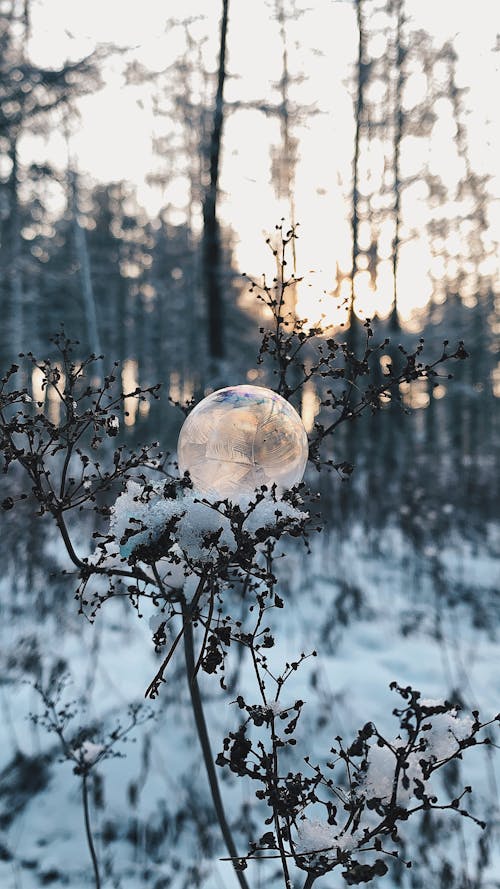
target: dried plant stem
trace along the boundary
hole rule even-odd
[[[88,846],[93,865],[94,875],[95,889],[101,889],[101,885],[99,869],[97,857],[94,845],[90,823],[87,777],[86,773],[82,775],[82,797],[84,813],[85,828]]]
[[[184,623],[184,647],[187,679],[196,727],[200,743],[214,807],[217,818],[229,855],[233,861],[236,866],[239,858],[225,814],[216,773],[213,754],[211,749],[199,686],[195,673],[195,664],[193,631],[190,608],[184,600],[182,604]],[[250,889],[243,873],[235,867],[236,875],[241,889]]]

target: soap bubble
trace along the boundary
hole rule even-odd
[[[181,474],[188,470],[195,488],[212,499],[228,498],[235,501],[242,495],[252,494],[258,486],[276,484],[279,488],[288,489],[302,480],[308,456],[308,444],[306,432],[298,413],[284,398],[269,389],[250,385],[239,385],[218,390],[201,401],[188,416],[180,432],[178,444],[178,461]]]

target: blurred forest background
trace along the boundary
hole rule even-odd
[[[288,635],[299,646],[321,642],[327,668],[335,665],[335,689],[323,667],[309,677],[318,737],[333,706],[347,731],[377,698],[376,684],[409,675],[437,696],[453,692],[467,703],[491,703],[497,617],[498,507],[500,360],[500,119],[498,115],[500,20],[497,0],[463,4],[446,0],[276,0],[130,4],[108,1],[0,0],[0,365],[6,369],[22,351],[56,358],[51,336],[61,327],[78,342],[81,355],[103,353],[105,368],[118,361],[125,390],[162,383],[160,402],[130,402],[119,435],[130,443],[156,440],[173,452],[183,415],[174,405],[231,383],[273,384],[272,375],[256,362],[265,315],[243,277],[277,274],[266,239],[280,219],[300,224],[296,253],[295,312],[362,351],[365,318],[373,319],[375,338],[413,349],[421,336],[429,360],[463,339],[470,358],[453,366],[454,379],[401,387],[401,405],[388,400],[381,414],[339,427],[332,457],[356,466],[349,480],[311,469],[307,481],[321,489],[324,519],[330,528],[308,574],[293,552],[284,579],[308,640],[299,639],[291,611]],[[24,719],[37,705],[17,680],[47,668],[47,633],[78,678],[82,699],[103,719],[131,694],[139,697],[154,658],[138,653],[151,644],[117,608],[98,631],[83,629],[60,569],[65,563],[54,539],[22,508],[2,516],[2,711],[4,762],[0,776],[1,886],[88,885],[84,850],[70,842],[81,830],[65,788],[48,780],[57,758]],[[97,841],[111,886],[232,886],[231,875],[221,868],[210,811],[190,760],[180,763],[183,779],[173,778],[153,730],[137,746],[126,802],[116,802],[126,783],[117,770],[104,801],[103,781],[94,787]],[[494,825],[481,845],[426,822],[413,873],[396,872],[394,886],[476,889],[500,885],[492,850],[498,830],[498,789],[488,757],[481,797]],[[321,380],[310,381],[297,405],[309,432],[318,418]],[[188,833],[198,839],[183,864],[171,860],[171,849]],[[148,780],[163,782],[169,791],[157,804],[139,797]],[[234,802],[242,837],[253,832],[248,802]],[[56,807],[70,821],[47,835],[46,814]],[[38,402],[47,398],[36,373],[24,379]],[[300,610],[302,581],[319,610]],[[190,749],[183,717],[173,731],[186,732],[172,749]],[[57,421],[58,402],[44,405]],[[18,481],[2,481],[6,494]],[[82,520],[82,540],[92,531]]]
[[[184,400],[221,385],[242,381],[271,382],[255,363],[262,318],[241,277],[242,271],[257,277],[270,266],[261,232],[282,218],[301,225],[296,274],[306,276],[296,294],[296,312],[316,323],[322,312],[340,339],[361,340],[359,319],[374,318],[376,336],[409,345],[423,335],[430,355],[438,353],[443,339],[464,339],[472,358],[458,368],[454,382],[427,389],[422,384],[401,396],[413,415],[409,422],[388,407],[374,434],[368,421],[338,445],[337,459],[348,459],[362,469],[351,489],[364,482],[363,499],[380,511],[380,494],[393,486],[405,503],[431,479],[427,497],[451,499],[467,511],[489,516],[497,503],[492,481],[498,469],[498,398],[500,393],[498,263],[500,219],[499,121],[491,120],[492,104],[477,106],[477,95],[497,88],[483,76],[499,77],[493,3],[482,4],[492,17],[464,36],[442,6],[429,18],[438,36],[423,29],[429,5],[398,0],[319,4],[309,10],[290,0],[268,1],[252,14],[266,26],[262,55],[255,44],[242,53],[249,16],[227,5],[163,23],[165,56],[158,65],[162,40],[151,54],[156,66],[147,67],[148,48],[102,43],[78,58],[79,40],[53,23],[57,3],[2,2],[0,152],[1,302],[0,356],[4,367],[21,351],[50,352],[49,338],[63,322],[67,333],[80,341],[82,353],[93,351],[121,363],[125,386],[163,384],[162,410],[151,413],[147,404],[127,418],[131,437],[156,438],[173,449],[181,417],[166,399]],[[108,140],[116,152],[135,155],[136,145],[111,141],[117,117],[127,107],[150,110],[151,145],[130,163],[142,187],[142,204],[134,181],[101,181],[80,165],[78,149],[97,170]],[[312,384],[301,407],[306,426],[312,428],[318,398]],[[54,66],[38,62],[71,51],[70,60]],[[90,101],[101,91],[106,96],[100,118]],[[331,28],[332,58],[322,46],[326,27]],[[89,13],[86,32],[100,31]],[[345,501],[355,504],[352,489]]]

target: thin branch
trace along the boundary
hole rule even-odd
[[[145,693],[145,697],[152,700],[157,696],[159,687],[162,682],[165,682],[164,673],[185,631],[185,626],[183,624],[165,658],[155,676],[148,687]]]
[[[198,586],[189,609],[185,605],[185,599],[183,606],[183,623],[167,655],[145,693],[145,697],[153,699],[157,696],[160,684],[165,681],[164,677],[164,673],[176,649],[186,630],[187,624],[191,623],[193,610],[195,609],[204,591],[206,578],[206,574],[202,574],[200,578]],[[156,575],[159,585],[160,590],[164,592],[164,585],[156,569]]]
[[[89,805],[88,797],[87,774],[83,772],[82,779],[82,797],[84,813],[85,828],[88,846],[92,862],[94,874],[95,889],[100,889],[101,885],[99,869],[97,857],[93,841],[92,833],[90,824]]]
[[[209,606],[209,612],[207,617],[204,635],[200,651],[193,674],[190,681],[193,682],[197,675],[201,666],[205,654],[208,637],[211,627],[214,608],[214,599],[215,597],[212,591]]]
[[[233,860],[236,876],[240,885],[241,889],[250,889],[242,871],[237,869],[237,864],[241,859],[238,855],[229,825],[226,818],[219,787],[203,707],[199,686],[194,672],[195,668],[193,629],[192,624],[192,604],[190,607],[185,601],[182,603],[184,620],[184,646],[186,669],[189,690],[196,727],[201,747],[214,807],[217,818],[229,855]]]

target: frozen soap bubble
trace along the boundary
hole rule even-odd
[[[283,397],[266,388],[248,385],[239,385],[218,390],[201,401],[188,416],[180,432],[178,444],[178,463],[181,474],[188,470],[195,488],[212,499],[223,498],[237,500],[239,496],[250,494],[259,486],[276,484],[279,488],[288,489],[302,480],[308,456],[308,442],[306,432],[298,413]]]

